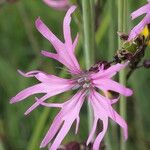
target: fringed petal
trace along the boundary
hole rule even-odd
[[[149,12],[150,14],[150,4],[147,4],[145,5],[132,13],[131,14],[132,20],[133,20],[142,15]]]
[[[105,135],[106,131],[107,131],[108,123],[108,114],[107,110],[103,109],[103,108],[99,102],[98,101],[95,95],[96,94],[98,93],[96,91],[92,91],[94,92],[90,95],[89,99],[91,104],[93,108],[94,114],[94,124],[91,132],[88,139],[87,144],[91,141],[94,133],[95,133],[98,120],[100,119],[103,123],[103,128],[101,132],[99,133],[94,141],[93,148],[93,150],[100,150],[100,144]]]
[[[109,117],[113,120],[119,125],[120,125],[120,126],[123,130],[123,134],[126,141],[128,137],[128,128],[127,124],[123,118],[114,110],[115,120],[114,118],[110,113]]]
[[[72,42],[71,33],[70,25],[71,19],[71,14],[75,11],[76,7],[74,6],[72,6],[67,12],[64,19],[63,26],[64,35],[65,43],[60,41],[49,29],[42,21],[40,18],[37,19],[35,23],[36,27],[41,34],[47,39],[48,39],[55,49],[57,53],[56,54],[54,53],[43,51],[42,52],[43,55],[47,57],[49,57],[55,59],[66,66],[70,71],[73,74],[78,74],[81,72],[79,64],[75,56],[74,51],[75,47],[77,43],[78,35],[76,37],[74,42]]]
[[[67,86],[69,85],[65,86],[67,85],[58,85],[58,87],[55,85],[50,85],[54,87],[51,87],[49,91],[48,90],[47,94],[42,97],[31,106],[30,106],[26,112],[25,111],[25,115],[27,115],[36,108],[41,104],[39,103],[41,103],[47,99],[51,97],[59,94],[69,90],[72,86]]]
[[[102,120],[103,124],[103,128],[101,132],[99,133],[94,142],[93,146],[93,150],[100,150],[100,144],[104,137],[106,133],[108,126],[108,117],[104,117]]]
[[[47,85],[43,83],[38,83],[40,84],[37,84],[33,86],[27,88],[23,90],[10,100],[10,103],[15,103],[21,101],[30,96],[38,93],[47,93],[50,89],[49,85]]]
[[[49,29],[40,18],[38,18],[35,23],[35,25],[38,31],[51,43],[56,50],[57,52],[63,49],[64,49],[64,45],[51,31],[50,29],[49,31]]]
[[[146,25],[150,24],[150,13],[146,15],[143,20],[132,29],[129,35],[128,41],[129,41],[137,37],[142,31]]]
[[[122,64],[119,63],[115,65],[113,65],[107,69],[105,70],[101,70],[97,73],[91,75],[91,76],[93,80],[98,79],[107,78],[111,78],[118,72],[126,67],[128,67],[126,66],[130,63],[129,62],[128,60],[126,63]]]
[[[89,145],[90,142],[94,142],[92,140],[94,137],[94,135],[96,131],[98,119],[99,118],[95,116],[94,121],[92,128],[92,130],[90,132],[89,136],[87,140],[86,145]]]
[[[79,34],[77,34],[73,43],[73,49],[72,47],[73,51],[74,52],[78,42],[79,36]]]
[[[87,146],[90,143],[96,130],[97,123],[99,119],[103,122],[103,128],[101,132],[99,133],[94,141],[93,148],[95,150],[100,150],[100,144],[106,133],[108,126],[108,119],[109,117],[119,125],[123,128],[125,140],[128,136],[127,125],[123,118],[121,118],[118,114],[112,107],[110,104],[110,103],[105,102],[108,101],[105,97],[102,97],[99,93],[94,90],[93,90],[89,96],[89,100],[93,108],[94,114],[94,122],[93,127],[90,134],[88,139],[87,142]],[[105,109],[104,107],[105,104]],[[101,105],[102,104],[104,105]]]
[[[93,82],[97,88],[98,88],[102,90],[108,91],[109,90],[119,93],[125,96],[130,96],[134,93],[133,92],[131,89],[127,88],[124,86],[110,79],[101,79],[100,81],[98,80],[94,80]]]
[[[36,70],[32,71],[26,73],[20,70],[17,71],[23,76],[26,77],[34,77],[41,82],[46,83],[59,85],[57,84],[67,84],[71,83],[70,84],[74,82],[70,79],[67,79],[61,78],[51,74],[47,74],[44,72]]]
[[[56,137],[50,148],[50,150],[57,150],[57,149],[66,135],[70,129],[74,121],[77,120],[77,126],[76,130],[77,130],[79,123],[79,113],[81,108],[84,101],[84,97],[85,95],[84,91],[81,91],[76,94],[68,101],[64,103],[61,110],[55,118],[51,126],[43,140],[40,147],[44,147],[56,136]],[[58,134],[56,133],[58,132]],[[57,134],[57,136],[55,135]]]

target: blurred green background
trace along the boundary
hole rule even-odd
[[[30,85],[37,83],[35,79],[26,79],[17,73],[17,69],[23,70],[26,72],[32,70],[42,70],[48,73],[53,73],[62,76],[66,76],[63,70],[56,68],[62,66],[55,61],[43,57],[40,53],[41,50],[54,50],[50,43],[42,37],[35,28],[34,23],[35,20],[39,15],[43,20],[59,38],[63,40],[62,31],[62,23],[65,12],[64,10],[58,11],[47,6],[40,0],[22,0],[18,1],[8,0],[0,0],[0,150],[38,150],[40,143],[58,110],[39,107],[28,116],[23,115],[25,111],[34,101],[34,96],[29,98],[22,102],[11,106],[9,103],[10,98],[15,95],[20,91]],[[134,89],[134,95],[127,100],[127,105],[129,132],[129,138],[127,142],[128,146],[128,150],[150,150],[150,116],[149,118],[150,110],[150,70],[143,69],[143,68],[134,72],[128,83],[128,86]],[[101,0],[99,4],[96,0],[96,51],[96,60],[105,59],[111,60],[117,49],[117,4],[115,0]],[[81,12],[80,0],[79,2],[78,10],[73,17],[72,25],[73,38],[77,32],[80,32],[80,37],[76,52],[78,59],[84,68],[83,46]],[[86,111],[82,110],[81,116],[80,131],[78,135],[74,135],[74,129],[70,131],[63,143],[76,140],[83,143],[87,138],[87,120]],[[136,0],[136,4],[134,0],[128,0],[128,14],[142,5],[146,3],[146,0]],[[112,146],[119,144],[116,140],[117,133],[113,132],[115,124],[111,123],[110,128],[111,134],[109,134]],[[128,17],[128,29],[129,29],[140,20],[133,21],[131,22],[130,17]],[[65,94],[52,100],[57,101],[64,99],[70,96],[70,92],[69,94]],[[148,46],[145,57],[150,59],[150,48]],[[106,150],[110,150],[107,147],[106,145]]]

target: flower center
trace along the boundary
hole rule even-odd
[[[89,72],[88,72],[81,74],[77,76],[76,76],[74,80],[75,80],[75,86],[71,89],[75,90],[80,88],[85,89],[89,89],[92,85],[91,80],[89,76]]]

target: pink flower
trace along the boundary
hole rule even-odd
[[[132,29],[129,35],[128,41],[129,39],[129,41],[133,39],[139,35],[142,31],[146,25],[150,24],[150,0],[148,0],[148,4],[145,5],[140,8],[132,13],[131,15],[132,19],[133,20],[140,16],[144,14],[146,14],[142,21]]]
[[[80,120],[79,113],[82,106],[85,100],[85,96],[91,104],[93,108],[94,114],[94,120],[93,127],[87,141],[88,145],[92,139],[96,129],[99,118],[103,123],[103,129],[97,136],[94,142],[93,149],[95,150],[99,150],[100,144],[107,130],[109,117],[122,127],[124,134],[126,140],[128,135],[127,129],[127,125],[126,123],[117,112],[113,109],[112,104],[116,103],[119,99],[108,99],[107,92],[109,90],[114,91],[123,95],[128,96],[132,95],[132,91],[116,82],[111,79],[116,73],[128,65],[128,62],[124,64],[119,64],[113,65],[106,69],[102,63],[96,71],[82,71],[76,58],[74,52],[78,39],[78,33],[74,41],[72,41],[71,34],[70,24],[71,20],[71,15],[77,7],[72,6],[68,11],[64,19],[63,26],[64,42],[60,41],[48,28],[42,21],[39,17],[36,21],[36,27],[41,34],[51,43],[56,50],[56,53],[52,53],[47,51],[42,51],[42,54],[47,57],[52,58],[56,60],[65,65],[68,69],[72,76],[71,79],[65,79],[39,71],[33,71],[26,73],[19,71],[23,76],[28,77],[34,77],[41,82],[22,91],[12,98],[10,102],[15,103],[21,101],[30,96],[38,93],[42,93],[46,95],[35,99],[35,103],[25,112],[25,115],[29,114],[33,110],[40,105],[48,107],[57,107],[61,109],[55,118],[52,124],[42,142],[40,146],[41,148],[44,147],[54,139],[54,141],[51,146],[49,150],[56,150],[59,146],[66,135],[69,131],[73,123],[76,121],[76,133],[77,133],[79,125]],[[45,100],[51,97],[69,90],[77,90],[77,93],[69,100],[63,103],[46,103]],[[106,96],[101,95],[96,91],[101,90]]]
[[[69,7],[69,3],[68,0],[43,0],[44,3],[53,8],[58,9],[65,9]]]

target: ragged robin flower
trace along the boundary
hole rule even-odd
[[[28,77],[34,77],[41,82],[22,91],[12,98],[10,102],[13,103],[19,102],[32,95],[39,93],[46,94],[41,97],[35,98],[35,102],[25,113],[26,116],[28,114],[40,105],[48,107],[56,107],[60,108],[60,110],[49,129],[40,146],[42,148],[48,145],[48,143],[52,143],[49,150],[56,150],[59,146],[66,135],[69,131],[74,121],[76,121],[76,129],[75,131],[77,134],[79,125],[80,119],[79,115],[81,107],[87,99],[93,107],[94,117],[94,121],[92,129],[86,143],[88,145],[92,140],[93,144],[93,150],[99,150],[100,144],[107,130],[108,124],[109,117],[123,129],[125,140],[128,136],[127,125],[123,118],[113,109],[112,104],[116,103],[119,99],[108,99],[108,91],[114,91],[123,95],[128,96],[132,95],[132,90],[131,90],[116,82],[111,79],[116,73],[128,65],[128,61],[124,64],[118,64],[106,67],[103,63],[98,63],[97,67],[93,67],[92,69],[85,71],[81,69],[77,60],[74,53],[78,40],[78,33],[74,41],[72,41],[71,34],[70,24],[71,20],[71,15],[77,7],[72,6],[67,12],[63,22],[63,26],[64,42],[60,41],[42,21],[40,18],[37,19],[35,24],[38,31],[52,44],[56,51],[56,53],[52,53],[47,51],[42,51],[42,54],[47,57],[52,58],[58,61],[67,67],[72,77],[70,79],[66,79],[55,76],[56,75],[47,74],[41,71],[31,71],[27,73],[23,73],[22,71],[19,71],[23,76]],[[68,100],[62,103],[50,103],[44,101],[51,97],[70,90],[77,90],[77,93]],[[98,120],[101,120],[103,124],[103,129],[97,136],[93,143],[94,134],[96,131]],[[99,93],[99,91],[103,92],[103,95]]]
[[[69,7],[69,3],[68,0],[43,0],[44,3],[49,6],[55,9],[67,9]]]
[[[145,16],[140,23],[135,26],[131,31],[129,35],[128,41],[132,40],[133,39],[139,35],[146,26],[150,24],[150,0],[148,0],[148,4],[145,5],[140,8],[132,13],[131,15],[132,19],[133,20],[140,16],[144,14],[146,14]]]

